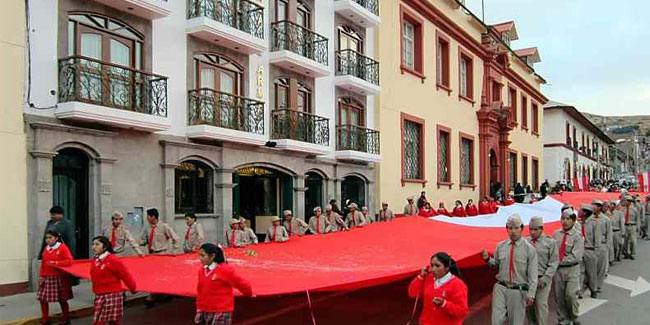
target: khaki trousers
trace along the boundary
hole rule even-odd
[[[519,325],[524,324],[525,316],[525,309],[526,291],[524,291],[513,289],[509,289],[499,283],[495,283],[493,290],[492,301],[492,325],[500,325],[504,324],[513,325]]]
[[[598,247],[596,250],[598,256],[597,267],[597,288],[601,289],[608,269],[609,261],[609,256],[608,258],[609,251],[606,243]]]
[[[584,278],[584,282],[590,290],[591,292],[596,293],[598,286],[598,276],[597,272],[598,260],[598,255],[596,251],[597,250],[585,249],[583,258],[585,271]]]
[[[579,306],[577,295],[580,288],[580,266],[578,265],[568,267],[559,267],[554,277],[555,301],[556,300],[558,321],[559,324],[569,324],[578,318]]]
[[[533,305],[527,308],[526,313],[529,325],[544,325],[548,324],[548,307],[549,295],[553,284],[552,279],[548,281],[550,283],[545,283],[543,287],[538,287],[536,292],[535,301]]]
[[[613,253],[612,260],[620,260],[622,250],[624,241],[624,237],[623,233],[625,229],[614,232],[613,233]]]
[[[632,256],[636,256],[637,236],[637,230],[636,225],[628,225],[627,224],[626,229],[624,244],[624,248],[623,252],[624,254],[628,254]]]

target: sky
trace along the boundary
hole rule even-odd
[[[615,1],[593,0],[485,0],[485,22],[489,24],[514,20],[520,40],[512,41],[511,48],[516,49],[537,46],[543,62],[535,64],[535,70],[548,82],[541,90],[551,100],[575,106],[578,110],[601,115],[650,115],[650,16],[650,0],[623,0]],[[481,0],[466,0],[466,6],[481,18]]]

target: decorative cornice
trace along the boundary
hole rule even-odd
[[[45,122],[33,122],[29,125],[34,129],[41,129],[80,134],[85,134],[104,137],[113,137],[119,134],[115,132],[97,130],[91,129],[71,126],[60,124]]]
[[[206,145],[187,142],[168,140],[160,140],[159,142],[163,147],[167,146],[176,147],[181,147],[197,149],[208,150],[216,151],[221,152],[222,148],[221,147]]]
[[[178,167],[179,165],[180,164],[172,163],[162,163],[160,164],[162,168],[170,168],[174,169]]]
[[[117,158],[99,157],[95,159],[97,162],[104,163],[114,163],[118,160]]]

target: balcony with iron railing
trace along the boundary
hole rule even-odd
[[[369,28],[377,26],[381,20],[379,14],[379,4],[380,0],[335,0],[334,7],[336,12],[357,24],[365,28]]]
[[[379,131],[374,130],[355,125],[346,124],[337,126],[337,142],[336,146],[337,150],[337,158],[344,159],[367,161],[377,162],[380,161],[380,142]]]
[[[336,76],[334,81],[337,86],[343,87],[362,95],[373,94],[380,94],[379,79],[379,63],[371,58],[367,57],[362,54],[350,49],[336,51],[336,68],[335,72]]]
[[[321,154],[329,152],[329,120],[328,118],[292,109],[277,109],[272,111],[272,138],[275,139],[278,147],[296,151],[300,151],[317,154]]]
[[[151,131],[165,130],[171,126],[167,117],[167,77],[91,58],[80,56],[72,56],[59,60],[59,103],[54,115],[61,119],[67,119],[89,121],[116,126]]]
[[[247,54],[259,54],[267,50],[267,45],[264,39],[264,7],[250,0],[187,0],[187,10],[186,33],[213,43]]]
[[[328,60],[328,39],[323,36],[290,21],[285,20],[277,22],[271,24],[271,52],[269,58],[270,62],[289,70],[292,70],[310,77],[319,77],[329,75]]]

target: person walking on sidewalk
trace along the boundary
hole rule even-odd
[[[552,235],[558,245],[558,253],[559,265],[554,277],[554,283],[555,301],[557,306],[558,324],[562,325],[566,325],[570,324],[579,325],[578,316],[578,310],[579,306],[578,297],[578,293],[581,285],[580,278],[580,262],[583,258],[584,246],[584,242],[579,231],[574,226],[577,217],[573,209],[568,208],[562,212],[561,221],[562,229],[559,229]]]
[[[62,236],[57,232],[49,229],[45,234],[44,242],[47,244],[42,253],[42,262],[39,274],[39,285],[37,293],[37,299],[40,303],[42,317],[41,324],[49,324],[49,302],[59,302],[62,312],[62,317],[59,324],[69,324],[69,305],[67,301],[73,298],[72,289],[68,275],[56,267],[63,266],[68,266],[72,264],[73,258],[69,249],[62,241]]]
[[[42,255],[42,251],[46,248],[47,244],[45,240],[45,233],[51,230],[56,232],[60,234],[61,240],[69,249],[74,258],[76,247],[76,240],[74,227],[70,221],[64,217],[64,209],[60,206],[54,206],[49,210],[50,218],[47,222],[44,233],[44,239],[41,246],[41,250],[39,254],[39,259]]]
[[[102,235],[110,239],[111,245],[116,255],[124,255],[126,246],[127,243],[136,251],[139,256],[144,256],[144,255],[136,241],[130,231],[124,226],[123,221],[123,215],[120,211],[115,211],[112,215],[112,221],[111,225],[107,227],[102,231]]]
[[[593,216],[594,207],[590,204],[581,204],[580,209],[580,213],[583,218],[583,225],[581,229],[584,239],[584,255],[583,259],[584,273],[582,288],[581,292],[584,292],[585,286],[588,287],[591,293],[591,298],[597,298],[598,282],[598,275],[597,271],[598,263],[598,255],[597,250],[602,244],[600,225],[599,221]]]
[[[465,283],[459,278],[460,274],[456,263],[447,253],[439,252],[432,256],[430,260],[430,264],[422,268],[421,272],[416,278],[412,280],[408,288],[408,294],[410,298],[420,298],[423,302],[423,307],[420,322],[421,325],[462,325],[463,321],[469,314],[468,299],[468,289]]]
[[[104,236],[96,236],[92,242],[92,250],[94,258],[91,264],[90,274],[92,283],[92,289],[95,296],[94,302],[93,325],[106,325],[104,324],[119,325],[123,316],[123,296],[122,282],[134,294],[136,290],[136,282],[130,273],[122,263],[120,257],[115,255],[109,239]]]
[[[557,269],[559,263],[557,243],[553,238],[545,234],[543,227],[543,217],[533,216],[529,223],[529,229],[530,235],[525,239],[535,247],[538,259],[538,286],[534,304],[527,309],[528,324],[533,325],[544,325],[548,323],[548,303],[554,275]]]
[[[538,284],[538,262],[536,250],[531,244],[522,238],[522,234],[524,226],[520,214],[513,214],[507,219],[506,227],[509,238],[499,243],[494,252],[494,257],[490,257],[486,249],[482,249],[481,256],[490,267],[498,269],[496,277],[497,282],[494,286],[492,296],[492,325],[501,325],[507,320],[508,325],[519,325],[524,324],[525,314],[525,308],[533,304]]]
[[[603,212],[604,203],[600,200],[596,199],[591,202],[594,208],[594,216],[599,223],[601,240],[600,245],[597,245],[596,251],[598,256],[597,269],[597,293],[601,292],[605,277],[608,271],[610,258],[609,257],[609,251],[610,243],[613,242],[613,234],[610,220]]]
[[[623,250],[625,228],[624,219],[624,213],[619,209],[614,201],[609,202],[610,207],[610,211],[611,223],[612,227],[613,239],[612,248],[613,256],[610,260],[618,262],[622,261],[621,260],[621,254]]]
[[[185,219],[187,227],[184,238],[183,247],[183,251],[186,253],[199,251],[198,250],[205,239],[203,227],[200,223],[197,222],[197,218],[195,214],[191,212],[185,214]]]
[[[622,211],[625,225],[625,229],[623,251],[624,258],[635,260],[637,241],[637,223],[638,219],[637,209],[633,207],[634,198],[632,196],[626,195],[621,203],[622,203],[623,207]]]
[[[234,309],[234,289],[238,290],[245,296],[253,296],[252,288],[250,283],[235,272],[234,268],[227,263],[222,249],[216,245],[209,243],[204,243],[199,250],[199,259],[202,265],[198,271],[197,293],[196,304],[196,312],[194,320],[194,324],[209,325],[228,325],[232,324],[233,313]]]

